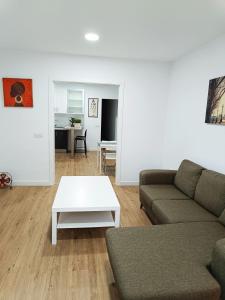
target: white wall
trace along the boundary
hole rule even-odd
[[[96,150],[97,146],[97,142],[101,139],[101,99],[118,99],[119,94],[118,90],[118,86],[114,85],[98,84],[86,84],[76,83],[56,82],[55,85],[55,97],[59,97],[59,101],[64,102],[66,107],[67,99],[67,89],[83,89],[84,91],[85,102],[84,105],[85,106],[84,113],[84,119],[78,115],[77,117],[81,118],[83,123],[84,129],[87,129],[87,147],[89,151]],[[88,117],[88,98],[99,98],[98,114],[98,118],[92,118]],[[62,114],[56,114],[55,119],[57,124],[64,126],[69,124],[70,115],[63,116]]]
[[[174,64],[171,74],[171,80],[166,123],[164,151],[163,165],[167,168],[177,168],[183,158],[187,158],[199,163],[208,168],[225,173],[225,126],[205,124],[205,116],[207,100],[209,79],[225,75],[225,35],[191,54],[182,58]]]
[[[122,132],[121,166],[120,181],[125,184],[138,182],[138,172],[143,168],[157,168],[161,166],[162,158],[162,152],[163,132],[165,116],[165,106],[167,91],[169,64],[163,63],[156,63],[114,59],[107,59],[31,53],[32,52],[20,52],[0,51],[0,77],[24,77],[33,79],[34,108],[27,109],[23,108],[3,108],[3,96],[1,91],[0,98],[0,169],[11,172],[17,184],[50,184],[50,166],[51,158],[50,154],[49,121],[49,111],[52,107],[48,107],[50,79],[59,80],[101,83],[121,82],[124,88],[123,95],[124,104]]]

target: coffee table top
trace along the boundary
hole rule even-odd
[[[108,176],[62,176],[59,184],[58,188],[52,208],[52,212],[91,211],[107,211],[119,209],[120,206],[119,203]]]

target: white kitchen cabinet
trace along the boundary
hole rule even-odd
[[[84,113],[84,90],[76,90],[68,89],[67,92],[67,112],[68,114],[83,115]]]
[[[66,89],[62,89],[61,87],[57,87],[56,85],[55,89],[54,106],[54,112],[57,113],[66,114],[67,112],[67,93]]]
[[[55,92],[54,103],[54,112],[60,114],[69,114],[80,115],[84,115],[84,90],[80,89],[68,89],[56,86]]]

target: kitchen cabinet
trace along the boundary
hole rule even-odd
[[[71,152],[71,157],[75,156],[74,155],[74,148],[75,136],[77,135],[81,135],[82,133],[82,127],[79,129],[74,128],[76,127],[55,127],[55,149],[58,150],[67,150],[67,152]],[[59,132],[66,132],[66,136],[62,133]],[[65,141],[66,137],[67,134],[67,142]],[[60,151],[55,151],[58,152],[62,152]]]
[[[54,104],[54,111],[55,113],[66,114],[67,112],[67,90],[65,89],[60,88],[62,87],[55,86]]]
[[[67,92],[67,112],[68,114],[83,115],[84,113],[84,90],[74,90],[68,89]]]
[[[68,153],[68,130],[59,130],[61,129],[57,130],[56,128],[55,133],[55,149],[66,150]]]
[[[84,90],[74,89],[66,89],[56,88],[55,94],[54,105],[54,112],[60,114],[66,114],[83,115],[84,113]]]

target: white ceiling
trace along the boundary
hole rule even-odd
[[[216,37],[225,33],[225,0],[98,0],[0,0],[0,48],[26,49],[38,51],[52,52],[94,56],[117,57],[168,61],[173,60]],[[100,41],[94,45],[85,41],[83,37],[86,31],[94,31],[100,34]]]

